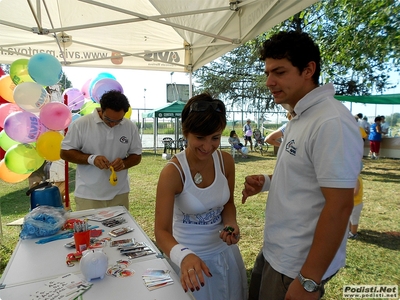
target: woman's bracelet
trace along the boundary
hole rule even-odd
[[[177,244],[171,249],[170,253],[170,257],[171,261],[175,263],[180,269],[181,267],[181,263],[186,256],[190,254],[196,254],[188,248],[181,244]]]

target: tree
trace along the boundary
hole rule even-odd
[[[263,71],[264,63],[258,59],[258,55],[255,53],[258,49],[257,41],[253,41],[237,48],[215,61],[195,71],[194,76],[199,79],[200,84],[197,88],[197,91],[206,91],[221,98],[226,104],[231,106],[231,110],[252,111],[265,111],[273,108],[275,104],[265,85],[264,79],[260,75]]]
[[[333,82],[339,95],[366,95],[377,92],[381,93],[394,87],[390,82],[389,73],[393,71],[400,72],[400,37],[398,33],[400,26],[400,0],[321,0],[308,8],[276,26],[268,32],[261,35],[195,72],[194,77],[201,91],[207,90],[217,95],[222,99],[233,101],[236,106],[246,103],[249,112],[262,107],[268,110],[275,108],[272,98],[264,86],[263,64],[258,61],[258,49],[262,42],[273,34],[281,30],[295,30],[309,33],[320,47],[323,62],[321,76],[321,83]],[[262,101],[259,106],[258,100]]]

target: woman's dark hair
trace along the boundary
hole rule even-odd
[[[110,109],[117,112],[122,110],[126,113],[129,109],[130,105],[128,100],[126,96],[119,91],[113,90],[112,90],[105,93],[101,96],[100,102],[101,110],[104,111],[107,109]]]
[[[230,133],[230,137],[233,137],[236,133],[235,129],[234,131],[233,129]]]
[[[313,78],[314,83],[318,85],[321,68],[321,59],[319,47],[314,42],[308,34],[303,32],[292,31],[286,32],[282,31],[272,36],[262,44],[264,45],[260,50],[260,59],[264,61],[268,58],[277,59],[285,59],[285,58],[291,62],[293,66],[299,69],[300,73],[306,68],[309,62],[314,61],[316,65],[316,68],[312,78]]]
[[[184,136],[187,137],[188,133],[198,134],[206,136],[214,133],[219,130],[224,130],[226,126],[226,111],[224,103],[221,100],[213,99],[211,95],[207,93],[202,93],[191,98],[186,104],[182,111],[181,120],[182,118],[182,131]]]

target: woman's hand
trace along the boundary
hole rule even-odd
[[[200,290],[200,288],[204,286],[204,274],[208,277],[213,277],[209,270],[207,266],[197,255],[193,254],[189,254],[182,260],[180,268],[181,275],[180,277],[182,286],[186,293],[190,289],[192,292]]]
[[[226,225],[223,230],[220,231],[220,238],[228,245],[237,244],[240,238],[240,232],[239,228],[237,224],[233,224],[231,225]]]

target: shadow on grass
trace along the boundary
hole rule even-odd
[[[357,240],[361,242],[372,244],[392,250],[399,250],[400,248],[400,232],[390,231],[392,232],[379,232],[371,230],[362,230],[359,232],[359,236]]]
[[[376,181],[380,181],[388,183],[389,182],[396,183],[400,183],[400,175],[396,174],[392,174],[391,175],[390,170],[384,169],[385,173],[380,173],[374,172],[364,171],[360,174],[373,177],[375,178],[369,180]],[[399,171],[397,170],[392,170],[395,171]]]

